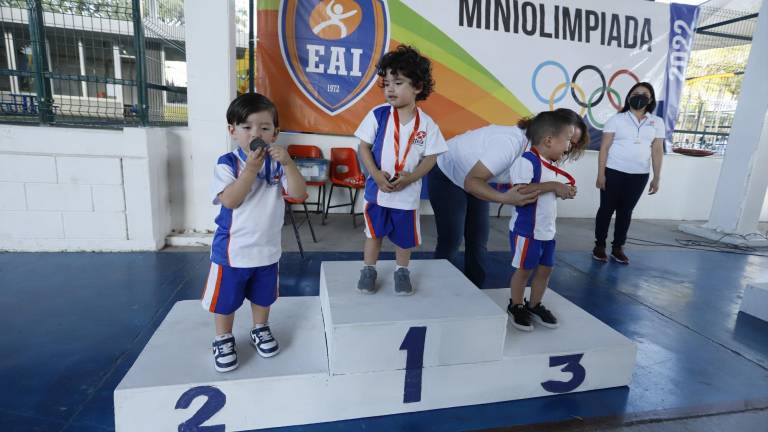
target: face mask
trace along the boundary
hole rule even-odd
[[[650,103],[650,98],[644,95],[640,94],[636,94],[629,98],[629,106],[633,109],[640,110],[646,107]]]

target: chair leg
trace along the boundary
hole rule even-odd
[[[351,204],[351,213],[353,220],[353,228],[356,228],[356,223],[355,206],[359,192],[359,189],[355,189],[354,194],[355,195],[352,195]],[[351,188],[350,190],[350,194],[352,194],[352,192]]]
[[[504,205],[505,204],[501,203],[500,202],[497,213],[497,218],[500,218],[500,213],[501,215],[502,208]]]
[[[304,254],[303,247],[301,241],[300,236],[295,220],[292,208],[290,205],[287,210],[294,232],[297,242],[301,257],[304,258]]]
[[[332,197],[333,190],[334,188],[334,184],[331,184],[331,186],[330,191],[328,195],[328,199],[326,203],[325,210],[320,224],[325,225],[329,210]]]
[[[307,222],[309,226],[312,237],[314,243],[318,243],[311,223],[310,215],[308,211],[308,209],[305,203],[303,203],[304,212],[306,217]]]
[[[327,190],[327,186],[325,183],[322,187],[322,203],[321,212],[324,212],[325,208],[326,194]]]
[[[355,198],[353,197],[353,193],[352,188],[348,188],[351,205],[351,207],[350,214],[354,215],[354,202]]]

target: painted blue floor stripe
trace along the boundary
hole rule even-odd
[[[691,251],[633,251],[631,266],[599,265],[583,252],[558,253],[558,261],[551,283],[554,290],[638,343],[638,364],[630,387],[517,401],[280,429],[294,431],[358,430],[447,430],[488,428],[602,416],[638,415],[666,410],[706,413],[725,407],[768,405],[768,324],[737,312],[744,286],[768,272],[768,258]],[[112,392],[175,301],[198,298],[208,269],[208,253],[4,253],[0,253],[1,323],[6,330],[0,336],[7,353],[0,359],[0,379],[4,384],[0,399],[0,431],[108,431],[114,429]],[[286,253],[281,261],[281,295],[317,295],[320,260],[360,260],[361,253],[309,253],[304,261],[295,253]],[[487,287],[507,287],[509,276],[508,253],[491,253]],[[415,258],[429,258],[429,253],[418,253]],[[392,259],[391,254],[383,254],[382,259]]]

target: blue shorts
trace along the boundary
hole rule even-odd
[[[421,244],[420,224],[419,217],[417,210],[405,210],[382,207],[376,204],[366,202],[364,211],[365,227],[365,233],[368,238],[381,238],[386,237],[390,239],[394,244],[402,249],[409,249]]]
[[[540,265],[554,267],[555,240],[537,240],[519,235],[516,232],[510,231],[509,235],[512,254],[512,266],[516,268],[522,268],[528,270],[533,269]]]
[[[204,309],[214,313],[226,315],[233,313],[241,306],[246,297],[251,302],[260,306],[269,307],[274,303],[279,295],[278,290],[279,286],[278,263],[265,266],[249,268],[236,268],[212,263],[204,289],[201,302]]]

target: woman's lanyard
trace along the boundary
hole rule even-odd
[[[531,146],[531,150],[539,159],[542,165],[547,168],[556,173],[565,177],[567,181],[566,183],[574,187],[576,183],[574,177],[565,171],[554,165],[544,160],[541,156],[538,151],[535,147]]]
[[[399,174],[404,168],[406,161],[420,124],[419,110],[416,108],[414,127],[408,139],[406,148],[401,162],[399,157],[400,151],[400,126],[398,110],[393,107],[394,131],[394,146],[395,166],[394,164],[395,172],[395,176]]]
[[[640,130],[644,125],[648,118],[647,116],[643,118],[642,122],[637,121],[634,114],[630,111],[627,111],[633,123],[637,130],[637,132],[635,140],[635,144],[639,144],[641,143],[640,138]]]

